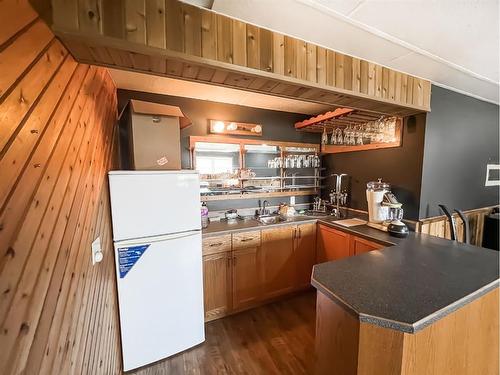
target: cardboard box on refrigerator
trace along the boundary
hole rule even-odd
[[[181,158],[180,129],[190,125],[191,121],[186,117],[179,107],[155,103],[136,100],[130,100],[130,115],[131,166],[136,170],[181,170]]]

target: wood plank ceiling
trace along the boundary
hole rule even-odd
[[[429,81],[410,76],[364,60],[349,56],[291,37],[233,19],[174,0],[158,1],[100,1],[54,0],[53,13],[48,21],[57,35],[77,59],[83,62],[197,81],[330,105],[334,108],[344,107],[402,116],[430,110],[431,85]]]

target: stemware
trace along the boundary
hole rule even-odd
[[[343,139],[343,133],[342,129],[338,128],[336,129],[337,137],[337,143],[338,145],[342,145],[344,144]]]
[[[355,140],[355,144],[358,145],[363,145],[363,133],[362,128],[364,128],[360,125],[356,125]]]

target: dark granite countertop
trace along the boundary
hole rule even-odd
[[[299,216],[281,223],[269,225],[264,225],[253,219],[233,223],[223,222],[211,222],[208,228],[203,229],[203,235],[207,236],[305,222],[316,222],[386,245],[383,249],[335,261],[314,265],[311,284],[319,291],[357,315],[361,321],[410,333],[416,332],[449,314],[499,286],[499,252],[423,234],[411,232],[407,238],[401,239],[365,225],[346,227],[339,225],[334,217],[309,217]],[[358,217],[366,219],[366,215],[350,213],[349,218]]]
[[[337,261],[314,265],[312,283],[318,290],[359,316],[360,321],[366,322],[410,333],[418,331],[485,294],[499,285],[499,252],[463,244],[423,234],[410,233],[408,237],[393,246]]]

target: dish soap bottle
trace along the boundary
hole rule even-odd
[[[209,223],[209,219],[208,217],[209,211],[205,201],[203,202],[201,206],[201,220],[202,228],[207,228]]]

